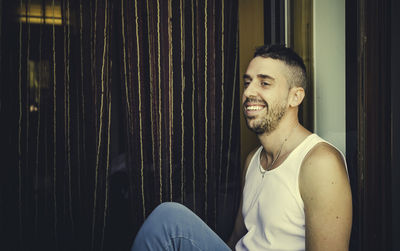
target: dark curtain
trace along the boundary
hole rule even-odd
[[[0,0],[1,87],[0,92],[1,140],[0,250],[128,250],[141,224],[156,206],[165,201],[176,201],[189,207],[223,238],[227,239],[232,229],[240,195],[239,102],[237,1],[217,0],[137,0],[133,1],[121,0]]]

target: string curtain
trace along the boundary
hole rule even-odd
[[[162,202],[173,201],[181,203],[190,208],[224,239],[228,238],[234,222],[240,195],[239,118],[240,108],[238,66],[238,1],[214,0],[90,0],[1,0],[1,20],[1,65],[1,137],[2,167],[0,199],[0,230],[4,245],[12,250],[128,250],[140,226],[153,209]]]

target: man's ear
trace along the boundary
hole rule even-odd
[[[289,94],[289,106],[294,107],[295,107],[299,106],[302,102],[305,96],[305,92],[303,88],[301,87],[292,87]]]

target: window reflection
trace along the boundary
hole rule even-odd
[[[60,0],[41,1],[33,0],[27,4],[21,2],[18,8],[18,17],[20,22],[35,24],[62,25],[62,19],[61,4]],[[68,24],[68,19],[64,21]]]
[[[29,60],[28,64],[29,80],[29,112],[37,112],[39,108],[40,98],[41,91],[49,89],[50,74],[49,70],[50,68],[50,64],[48,60],[43,60],[39,61]]]

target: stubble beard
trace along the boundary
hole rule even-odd
[[[249,117],[245,115],[247,127],[251,130],[258,135],[265,134],[269,134],[275,130],[279,124],[279,123],[286,112],[286,104],[284,101],[283,103],[277,104],[272,107],[266,106],[266,110],[264,114],[259,116],[261,118]]]

